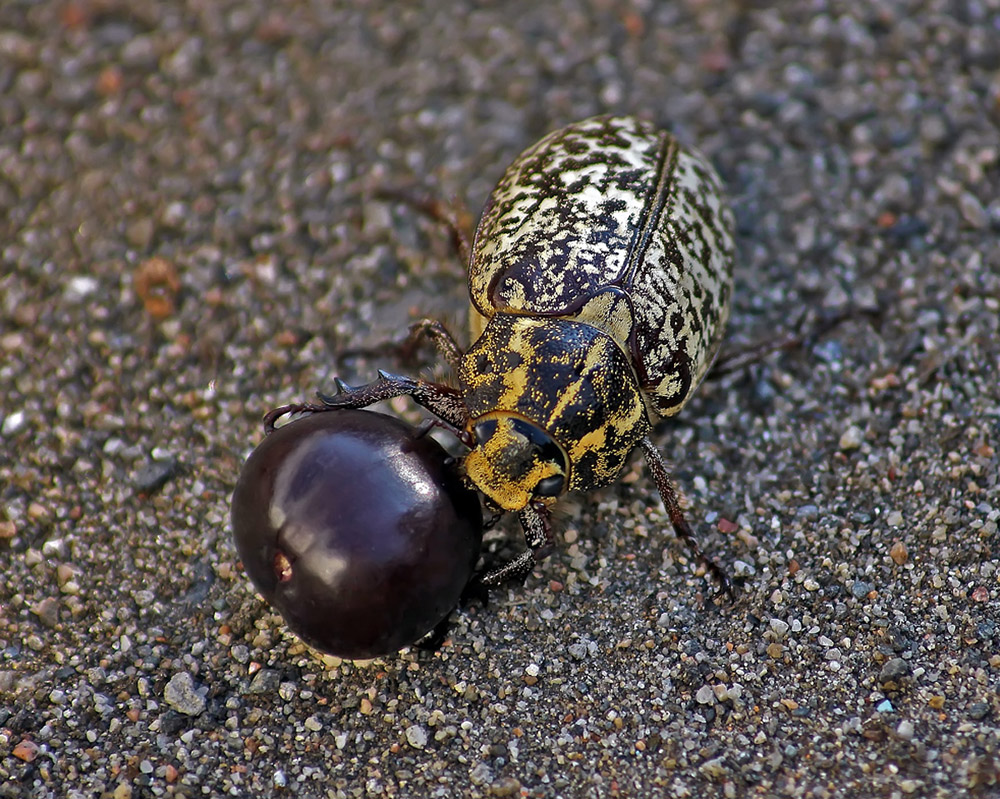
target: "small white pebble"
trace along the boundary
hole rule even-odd
[[[742,560],[736,560],[733,569],[735,575],[738,577],[751,577],[756,574],[756,570],[754,566]]]
[[[845,451],[858,449],[864,441],[864,433],[859,427],[852,425],[843,433],[839,441],[839,448]]]
[[[712,685],[703,685],[697,692],[695,698],[698,703],[707,705],[709,704],[713,704],[716,698]]]
[[[67,299],[74,300],[80,300],[95,292],[98,288],[99,284],[96,278],[89,276],[77,276],[70,279],[65,290],[65,295]]]
[[[15,411],[4,418],[2,426],[0,430],[3,436],[10,436],[18,432],[24,425],[26,417],[24,411]]]
[[[323,725],[315,715],[309,717],[304,721],[304,725],[307,729],[311,731],[316,732],[321,730]]]
[[[426,746],[428,739],[428,734],[426,730],[419,725],[412,725],[406,729],[405,736],[410,746],[416,749],[422,749]]]

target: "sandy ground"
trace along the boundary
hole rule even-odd
[[[998,564],[1000,501],[1000,2],[884,2],[569,2],[408,3],[383,12],[377,3],[155,2],[151,0],[8,1],[0,12],[0,797],[186,796],[903,797],[1000,796],[1000,570]],[[673,463],[704,546],[743,582],[738,600],[718,606],[671,530],[639,460],[620,485],[564,503],[557,552],[521,587],[460,615],[439,653],[409,651],[369,664],[318,662],[251,590],[229,537],[229,500],[242,461],[260,437],[263,412],[331,386],[337,352],[398,337],[415,316],[434,314],[462,328],[465,282],[441,230],[412,211],[374,199],[378,186],[424,186],[477,212],[508,161],[547,130],[594,113],[643,114],[700,146],[724,176],[738,219],[739,254],[729,347],[768,338],[801,316],[883,306],[876,319],[859,313],[818,341],[712,382],[654,439]],[[375,356],[340,369],[347,380],[371,380],[377,367],[406,368]]]

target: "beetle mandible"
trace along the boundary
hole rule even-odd
[[[493,507],[518,514],[528,547],[524,553],[479,577],[487,587],[523,577],[553,548],[548,507],[567,491],[587,491],[616,481],[633,449],[640,445],[676,532],[729,591],[727,575],[702,553],[683,514],[669,472],[648,435],[655,420],[680,412],[708,370],[721,344],[732,292],[733,220],[716,173],[701,154],[681,146],[673,136],[638,118],[602,116],[581,121],[549,134],[520,155],[505,172],[487,202],[472,245],[468,274],[474,344],[464,353],[441,323],[425,319],[413,325],[411,336],[429,335],[458,373],[458,388],[380,371],[378,381],[354,388],[337,379],[338,394],[320,397],[323,404],[287,406],[277,411],[317,411],[363,407],[395,396],[408,395],[459,436],[468,449],[463,472]]]

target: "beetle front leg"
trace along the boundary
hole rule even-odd
[[[289,414],[310,413],[322,412],[328,409],[325,406],[313,403],[295,403],[284,405],[269,411],[262,419],[265,435],[269,435],[275,431],[275,424],[282,417]]]
[[[478,581],[489,589],[508,582],[523,581],[532,570],[536,562],[548,556],[554,547],[554,541],[551,528],[549,509],[540,503],[526,506],[518,515],[523,528],[528,549],[507,563],[491,569],[479,576]]]
[[[350,386],[338,378],[334,380],[338,391],[333,395],[319,395],[323,410],[332,410],[348,408],[363,408],[378,402],[401,396],[409,396],[417,403],[448,424],[459,437],[464,439],[464,430],[469,417],[461,392],[445,385],[393,374],[378,370],[379,380],[357,387]]]
[[[659,452],[649,438],[645,437],[641,442],[647,463],[677,536],[682,540],[691,552],[708,570],[720,585],[722,591],[732,598],[733,592],[731,582],[725,570],[703,552],[681,509],[677,493],[671,477]]]
[[[345,409],[363,408],[378,402],[400,396],[410,396],[413,400],[433,414],[464,443],[468,444],[469,436],[465,429],[468,418],[468,412],[460,392],[448,386],[403,376],[394,375],[379,369],[379,380],[354,388],[338,378],[334,379],[338,393],[331,395],[318,394],[321,403],[288,404],[272,410],[264,416],[265,434],[273,433],[275,422],[282,416],[294,413],[317,413]]]

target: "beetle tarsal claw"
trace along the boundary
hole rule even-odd
[[[351,386],[339,378],[334,378],[335,390],[334,394],[325,394],[317,391],[317,395],[324,405],[332,407],[347,407],[346,404],[351,396],[357,393],[358,389]]]
[[[379,379],[384,382],[401,383],[413,383],[412,378],[396,375],[381,369],[380,368],[377,372]]]
[[[275,429],[276,422],[282,417],[294,411],[295,405],[286,405],[273,409],[264,416],[262,421],[265,429],[265,435],[272,433]]]

